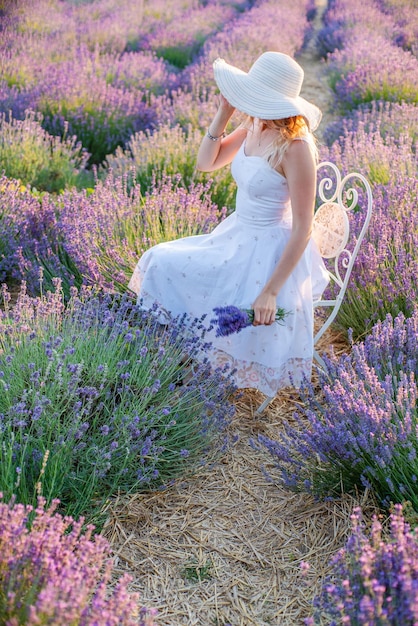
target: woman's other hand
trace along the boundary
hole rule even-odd
[[[253,325],[270,325],[274,323],[277,309],[276,295],[268,292],[261,292],[252,305],[254,312],[254,318]]]

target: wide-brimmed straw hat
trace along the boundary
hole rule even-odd
[[[280,52],[269,51],[261,55],[254,63],[247,73],[219,58],[214,61],[213,66],[215,80],[220,91],[230,104],[242,112],[260,119],[281,119],[297,115],[301,115],[307,120],[310,130],[315,130],[318,126],[322,116],[320,109],[315,105],[299,95],[304,77],[304,72],[301,66],[289,56]]]

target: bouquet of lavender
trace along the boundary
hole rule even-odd
[[[243,329],[253,324],[254,318],[254,309],[244,309],[229,305],[231,306],[219,307],[213,308],[213,310],[217,317],[210,321],[217,326],[216,335],[218,337],[225,337],[231,334],[239,332]],[[284,309],[278,308],[276,312],[275,319],[276,323],[282,323],[287,313]]]

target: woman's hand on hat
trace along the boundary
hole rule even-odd
[[[231,117],[235,110],[235,106],[234,108],[225,97],[221,93],[219,96],[219,109],[222,110],[223,114],[227,115],[229,119],[230,116]]]

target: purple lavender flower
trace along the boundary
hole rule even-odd
[[[390,516],[390,532],[388,538],[384,536],[381,522],[374,516],[369,536],[365,534],[361,509],[357,507],[352,516],[352,533],[346,545],[331,561],[332,574],[324,580],[320,594],[314,600],[314,618],[307,618],[306,624],[322,624],[325,617],[331,618],[330,624],[354,624],[358,626],[414,626],[418,619],[418,530],[411,531],[409,524],[405,521],[401,505],[396,505]]]
[[[210,321],[217,326],[216,335],[218,337],[225,337],[238,332],[247,327],[252,325],[254,320],[254,311],[251,309],[244,309],[231,305],[223,307],[217,307],[213,309],[217,317]],[[279,323],[283,321],[286,313],[283,309],[278,308],[276,312],[275,320]]]
[[[214,308],[214,312],[218,317],[211,321],[217,325],[216,336],[221,337],[219,336],[225,337],[231,334],[236,333],[252,324],[252,321],[247,311],[234,306],[228,306],[224,307],[220,307]]]
[[[124,575],[114,587],[112,576],[112,566],[110,545],[104,537],[97,534],[92,538],[94,526],[87,526],[83,532],[84,519],[76,520],[69,516],[65,518],[55,511],[60,501],[54,500],[48,509],[44,498],[39,498],[36,509],[13,502],[6,504],[0,494],[0,585],[5,594],[0,609],[0,622],[5,623],[24,623],[30,626],[41,623],[52,623],[61,626],[71,623],[75,626],[93,626],[100,623],[104,626],[155,626],[152,616],[156,614],[155,610],[140,606],[138,594],[128,592],[131,577]]]

